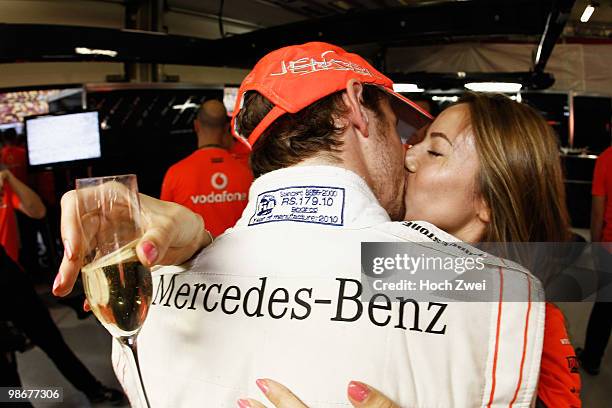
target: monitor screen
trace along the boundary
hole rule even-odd
[[[228,113],[228,116],[232,116],[235,105],[239,87],[224,87],[224,91],[223,102]]]
[[[2,132],[9,129],[14,129],[17,134],[22,134],[23,132],[23,124],[19,122],[14,122],[16,123],[9,123],[1,124],[0,122],[0,132]]]
[[[26,118],[25,125],[29,164],[33,166],[49,165],[80,160],[92,159],[101,157],[100,132],[98,112],[82,112],[69,114],[44,116]]]

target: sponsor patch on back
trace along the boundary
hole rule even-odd
[[[258,195],[256,203],[256,209],[249,221],[249,225],[255,225],[273,222],[290,221],[339,226],[343,225],[345,194],[345,188],[321,186],[294,186],[264,192]]]

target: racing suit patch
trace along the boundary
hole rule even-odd
[[[249,225],[257,225],[271,222],[290,221],[338,226],[342,226],[344,222],[345,189],[338,187],[314,186],[294,186],[263,192],[257,196],[255,213],[250,218]]]

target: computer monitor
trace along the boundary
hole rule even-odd
[[[97,111],[82,112],[29,117],[25,119],[26,141],[29,166],[34,167],[48,167],[66,164],[79,161],[101,158],[101,149],[99,116]]]
[[[232,116],[235,105],[238,92],[239,88],[231,86],[225,86],[224,89],[223,102],[227,111],[229,116]]]
[[[19,122],[14,122],[16,123],[6,123],[0,124],[0,132],[10,129],[14,129],[17,134],[22,134],[23,132],[23,123]]]

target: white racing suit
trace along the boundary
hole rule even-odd
[[[494,276],[500,299],[490,302],[418,303],[418,308],[405,306],[402,315],[397,301],[390,310],[372,310],[352,297],[356,292],[355,282],[361,279],[360,251],[362,242],[424,242],[457,240],[428,223],[392,223],[364,181],[352,172],[331,166],[298,166],[270,172],[257,179],[251,187],[249,203],[238,223],[184,267],[164,267],[153,272],[153,304],[138,340],[143,379],[152,407],[236,407],[236,399],[248,397],[266,401],[254,382],[259,378],[271,378],[285,384],[310,407],[350,407],[345,391],[350,380],[358,380],[374,386],[403,407],[509,407],[530,407],[535,399],[543,337],[544,305],[541,284],[529,272],[489,256],[486,262],[496,267],[483,271]],[[112,350],[115,370],[134,406],[140,406],[133,363],[116,341]],[[518,289],[524,302],[502,302],[508,291]],[[445,256],[461,256],[461,244],[445,250]],[[306,196],[317,196],[317,206],[303,203]]]

